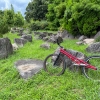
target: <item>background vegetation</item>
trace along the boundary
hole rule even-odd
[[[52,0],[54,1],[50,0],[32,0],[28,5],[26,9],[25,18],[29,23],[30,19],[33,20],[32,26],[34,27],[34,25],[38,27],[39,25],[36,25],[39,24],[43,21],[46,20],[48,24],[47,27],[47,28],[39,26],[43,29],[56,30],[62,29],[60,30],[65,29],[71,33],[71,34],[76,35],[87,35],[89,37],[95,35],[100,29],[100,17],[99,19],[100,13],[100,1],[98,0]],[[37,19],[39,22],[37,23]],[[38,9],[40,8],[41,10]]]
[[[5,11],[0,10],[0,37],[4,36],[2,35],[10,31],[11,27],[22,27],[24,24],[24,18],[20,12],[16,12],[15,14],[14,10],[13,5],[11,5],[11,9],[7,10],[9,9],[3,10]]]
[[[75,36],[78,35],[85,35],[89,37],[94,36],[100,29],[100,5],[100,1],[98,0],[52,0],[54,1],[50,0],[31,0],[27,6],[26,9],[25,16],[25,20],[24,18],[21,14],[20,12],[15,13],[14,10],[13,5],[11,5],[11,9],[9,10],[3,10],[5,11],[0,10],[0,26],[1,30],[0,31],[0,35],[5,33],[9,31],[11,27],[16,27],[14,26],[20,27],[24,27],[24,28],[28,27],[32,30],[34,31],[37,30],[50,30],[54,31],[61,30],[67,30],[67,31]]]

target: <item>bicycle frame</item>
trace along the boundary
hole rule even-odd
[[[79,59],[71,54],[72,53],[67,52],[65,49],[60,46],[60,53],[64,54],[65,55],[70,59],[78,66],[85,66],[87,68],[94,69],[92,70],[97,70],[97,68],[96,67],[89,64],[83,60]]]

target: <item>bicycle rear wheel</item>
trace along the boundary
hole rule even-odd
[[[100,56],[91,56],[87,58],[86,62],[87,62],[92,65],[96,67],[98,69],[96,70],[95,70],[88,68],[83,67],[83,69],[82,67],[84,75],[88,78],[96,81],[100,81]]]
[[[44,61],[44,66],[43,66],[45,71],[49,73],[51,75],[60,75],[64,73],[66,67],[65,64],[65,60],[63,59],[64,58],[59,55],[55,54],[50,54],[49,57],[48,55]]]

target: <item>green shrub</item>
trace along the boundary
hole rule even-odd
[[[0,20],[0,37],[4,36],[2,35],[8,32],[9,31],[9,27],[4,21]]]
[[[57,31],[57,28],[55,23],[53,22],[49,22],[48,29],[49,30],[53,31]]]
[[[34,21],[34,22],[30,24],[30,26],[31,30],[35,30],[33,31],[38,30],[45,30],[48,26],[48,22],[46,21]]]
[[[100,14],[100,9],[99,2],[98,4],[96,0],[95,2],[90,0],[85,1],[87,0],[82,0],[82,1],[80,0],[80,1],[72,3],[73,4],[69,5],[68,10],[67,8],[65,12],[66,23],[67,21],[66,25],[66,29],[71,33],[74,35],[82,34],[84,35],[91,36],[96,34],[99,26],[100,26],[100,22],[99,18]]]

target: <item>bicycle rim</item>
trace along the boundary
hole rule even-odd
[[[59,56],[55,54],[50,54],[52,55],[47,56],[45,60],[44,61],[44,69],[47,73],[48,72],[49,75],[60,75],[64,73],[65,69],[65,63],[64,59],[60,56],[60,63],[58,62],[59,63],[54,65],[55,61],[55,59]]]
[[[83,72],[86,77],[92,80],[96,81],[100,81],[100,56],[92,56],[88,57],[88,59],[86,61],[86,62],[90,62],[88,63],[96,67],[97,69],[98,70],[94,70],[89,68],[88,69],[84,67],[83,68]]]

